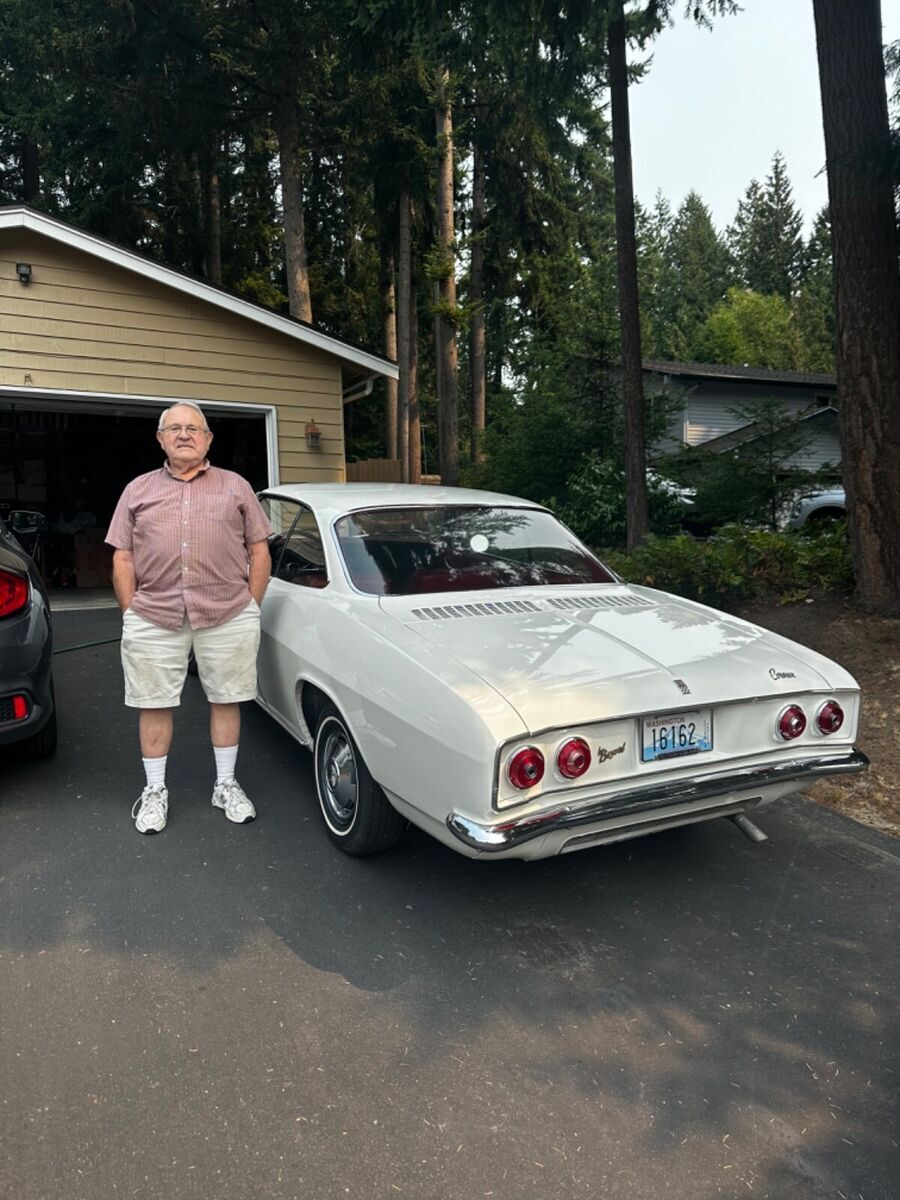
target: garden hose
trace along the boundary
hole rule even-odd
[[[53,650],[53,654],[56,655],[86,648],[105,645],[115,643],[121,641],[121,636],[76,644],[71,646],[64,647]]]

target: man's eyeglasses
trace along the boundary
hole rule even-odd
[[[207,433],[209,429],[202,429],[195,425],[186,425],[174,424],[163,427],[160,432],[173,435],[179,434],[183,432],[191,436],[194,436],[200,433]]]

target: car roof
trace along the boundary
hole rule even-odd
[[[521,498],[482,490],[441,486],[379,483],[335,483],[312,483],[282,484],[263,489],[262,494],[304,501],[320,513],[333,517],[356,510],[390,507],[428,507],[448,505],[477,506],[525,507],[542,510],[543,506]]]

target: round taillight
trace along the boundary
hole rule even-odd
[[[576,779],[585,773],[590,765],[591,759],[591,753],[588,745],[582,738],[574,738],[565,742],[558,752],[557,759],[557,769],[562,776],[568,779]]]
[[[777,723],[777,735],[784,740],[792,740],[802,735],[806,728],[806,717],[802,709],[797,705],[790,705],[780,713]]]
[[[519,790],[529,789],[540,781],[544,773],[544,758],[540,751],[532,746],[519,750],[511,759],[507,768],[507,773],[510,783]]]
[[[14,614],[26,607],[29,597],[29,583],[27,577],[11,571],[0,570],[0,618]]]
[[[844,722],[844,711],[836,701],[828,701],[820,707],[816,715],[816,724],[820,732],[825,735],[836,733],[842,726]]]

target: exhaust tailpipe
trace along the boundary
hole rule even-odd
[[[743,813],[730,815],[729,819],[754,843],[760,843],[769,840],[768,835],[764,832]]]

